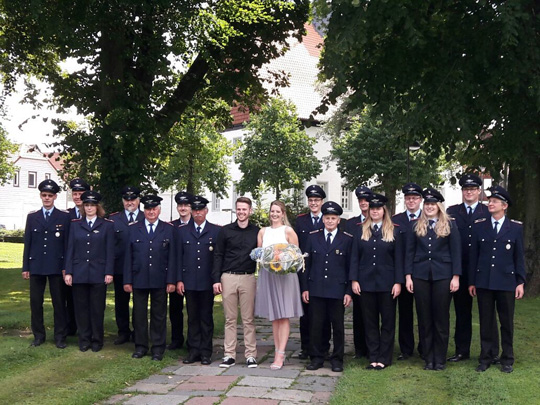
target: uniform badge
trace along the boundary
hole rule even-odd
[[[339,248],[338,250],[337,248],[335,252],[338,256],[340,253]]]
[[[99,230],[93,230],[93,233],[97,233],[95,234],[99,233]]]
[[[507,250],[510,250],[511,249],[511,245],[509,244],[507,244],[506,247]]]
[[[60,232],[57,231],[55,234],[56,237],[60,237]]]
[[[210,245],[209,250],[209,251],[213,251],[214,250],[212,245],[211,247]]]

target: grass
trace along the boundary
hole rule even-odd
[[[105,317],[105,347],[98,353],[89,352],[83,353],[79,351],[76,337],[67,337],[68,349],[60,350],[54,347],[52,325],[53,327],[52,306],[47,290],[44,308],[45,325],[47,330],[47,342],[38,348],[30,348],[29,345],[33,338],[30,329],[29,284],[21,278],[22,244],[0,243],[0,345],[0,396],[2,404],[92,404],[119,393],[126,387],[141,379],[156,373],[168,365],[176,363],[179,355],[185,355],[185,351],[166,351],[162,362],[152,362],[148,356],[140,360],[132,359],[133,344],[114,346],[113,341],[116,334],[116,325],[114,319],[114,306],[113,289],[109,287]],[[223,333],[223,317],[220,303],[215,303],[215,329],[218,334]]]

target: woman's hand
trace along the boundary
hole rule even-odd
[[[458,275],[454,275],[450,283],[450,292],[453,293],[459,290],[459,277]]]
[[[406,288],[410,293],[414,293],[414,290],[413,283],[411,275],[406,275]]]
[[[109,275],[106,275],[104,281],[106,285],[107,285],[111,284],[113,280],[113,276]]]
[[[66,285],[71,286],[72,286],[72,275],[68,274],[66,274],[64,280],[66,284]]]
[[[395,283],[392,289],[392,295],[393,299],[395,299],[400,295],[401,291],[401,284],[399,283]]]
[[[352,290],[354,294],[361,295],[361,289],[360,285],[358,281],[352,281]]]

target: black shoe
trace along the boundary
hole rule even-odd
[[[426,370],[434,370],[434,366],[433,363],[426,363],[423,369]]]
[[[145,352],[141,351],[137,351],[132,354],[132,358],[139,359],[143,358],[146,354]]]
[[[370,364],[364,369],[369,370],[373,370],[377,367],[372,365],[373,364]]]
[[[377,365],[376,367],[375,365],[375,370],[382,370],[386,368],[386,366]]]
[[[169,350],[177,350],[182,348],[183,345],[184,344],[178,341],[171,341],[171,343],[165,347]]]
[[[398,356],[397,360],[401,361],[402,360],[406,360],[411,356],[408,354],[402,353]]]
[[[513,366],[511,365],[502,365],[501,370],[501,372],[508,373],[512,373],[513,371]]]
[[[500,356],[496,356],[492,359],[491,364],[496,365],[500,364]]]
[[[476,369],[477,372],[485,372],[490,366],[490,364],[484,364],[482,363],[478,365]]]
[[[161,354],[153,354],[151,360],[154,361],[161,361],[163,357],[163,355]]]
[[[44,343],[44,340],[39,339],[35,339],[31,342],[30,347],[37,347]]]
[[[208,356],[201,356],[201,364],[204,365],[210,365],[211,363],[211,358]]]
[[[331,370],[334,372],[342,372],[343,370],[343,365],[340,363],[333,363],[331,367]]]
[[[85,352],[89,350],[90,348],[90,346],[88,345],[82,345],[84,346],[80,346],[80,350],[81,352]]]
[[[355,352],[355,355],[352,357],[355,359],[360,359],[364,357],[366,357],[366,355],[360,352]]]
[[[442,364],[438,363],[440,364],[435,364],[434,369],[436,371],[442,371],[446,369],[445,364]]]
[[[201,356],[193,354],[189,354],[183,361],[183,364],[191,364],[201,360]]]
[[[101,351],[101,350],[103,346],[104,345],[94,344],[92,346],[92,352],[97,352]]]
[[[65,349],[67,346],[66,342],[64,340],[60,340],[56,342],[56,347],[60,349]]]
[[[298,355],[298,358],[302,360],[305,360],[309,358],[308,352],[304,350],[301,350]]]
[[[219,366],[221,368],[229,368],[235,365],[235,359],[229,356],[225,356]]]
[[[319,369],[324,365],[320,363],[315,363],[311,362],[306,368],[308,370],[317,370]]]
[[[447,361],[452,362],[458,362],[460,361],[469,359],[470,357],[469,355],[461,354],[455,354],[455,355],[447,359]]]
[[[114,345],[121,345],[130,341],[131,337],[131,335],[120,335],[122,336],[118,336],[114,341]]]

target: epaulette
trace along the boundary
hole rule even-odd
[[[523,225],[523,222],[522,221],[518,221],[518,220],[511,219],[510,221],[517,224],[522,225]]]
[[[55,207],[55,209],[56,209],[61,212],[69,214],[69,211],[68,210],[60,209]]]
[[[128,226],[131,226],[138,223],[140,221],[135,221],[133,222],[128,224]]]
[[[300,214],[296,217],[301,217],[306,215],[309,213],[303,213],[301,214]]]
[[[353,236],[353,235],[345,231],[342,233],[352,238]]]
[[[179,227],[183,227],[189,224],[187,223],[182,223],[177,226]],[[171,222],[170,225],[173,225]]]
[[[109,217],[114,216],[120,213],[120,211],[119,211],[109,214]]]
[[[70,220],[72,221],[70,222],[77,222],[82,220],[82,218],[75,218]]]
[[[316,229],[318,230],[314,230],[309,233],[310,234],[314,234],[319,232],[323,230],[324,229]]]
[[[175,226],[169,222],[166,222],[162,221],[166,224],[171,226]]]
[[[362,226],[363,224],[363,222],[358,222],[354,225],[358,226]]]
[[[455,218],[451,217],[452,216],[449,216],[449,220],[454,221],[455,221]]]
[[[32,214],[37,212],[41,210],[42,209],[37,209],[39,210],[34,210],[29,212],[29,214]]]
[[[476,223],[480,223],[485,221],[488,219],[486,218],[480,218],[474,221],[475,225]]]
[[[110,219],[106,218],[102,218],[106,221],[109,222],[114,223],[114,221]]]
[[[399,227],[400,225],[396,223],[393,223],[394,226]]]

